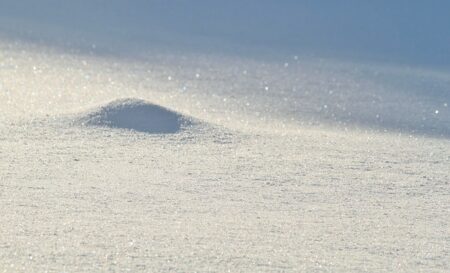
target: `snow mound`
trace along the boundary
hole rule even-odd
[[[88,126],[95,126],[115,128],[125,129],[148,133],[160,134],[169,133],[177,133],[191,123],[191,119],[181,114],[158,105],[153,104],[144,100],[129,98],[115,100],[105,105],[93,109],[81,115],[76,119],[76,123]]]

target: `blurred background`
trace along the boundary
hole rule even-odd
[[[76,1],[44,0],[0,0],[0,35],[63,47],[131,55],[154,49],[163,50],[183,50],[231,54],[293,54],[344,59],[448,68],[450,63],[450,2],[442,0],[418,1],[396,0],[361,1],[355,0],[336,1],[262,0],[233,0],[229,1],[209,0],[130,0],[82,0]]]

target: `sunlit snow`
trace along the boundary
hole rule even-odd
[[[237,1],[136,1],[102,0],[58,1],[0,0],[0,239],[0,271],[9,272],[446,272],[450,271],[450,194],[450,94],[448,4],[437,1],[375,1],[369,3],[353,0],[331,3],[323,1],[277,1],[259,0]]]

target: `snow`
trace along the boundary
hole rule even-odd
[[[448,70],[447,23],[449,18],[436,2],[422,4],[399,1],[390,5],[403,9],[388,8],[387,1],[372,3],[322,4],[310,1],[286,1],[284,5],[268,1],[177,1],[83,1],[0,1],[0,272],[394,272],[449,272],[450,132],[450,74]]]
[[[141,132],[152,133],[178,133],[182,128],[182,126],[189,126],[189,118],[165,108],[139,99],[129,98],[118,99],[79,115],[74,121],[74,123],[89,126],[101,126],[115,128],[127,129]]]

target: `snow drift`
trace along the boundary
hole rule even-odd
[[[115,100],[103,106],[97,107],[78,116],[75,121],[78,124],[89,126],[94,126],[116,128],[125,129],[148,133],[162,134],[165,133],[176,133],[180,131],[185,127],[191,124],[191,119],[188,117],[163,107],[143,100],[132,98],[124,98]]]

